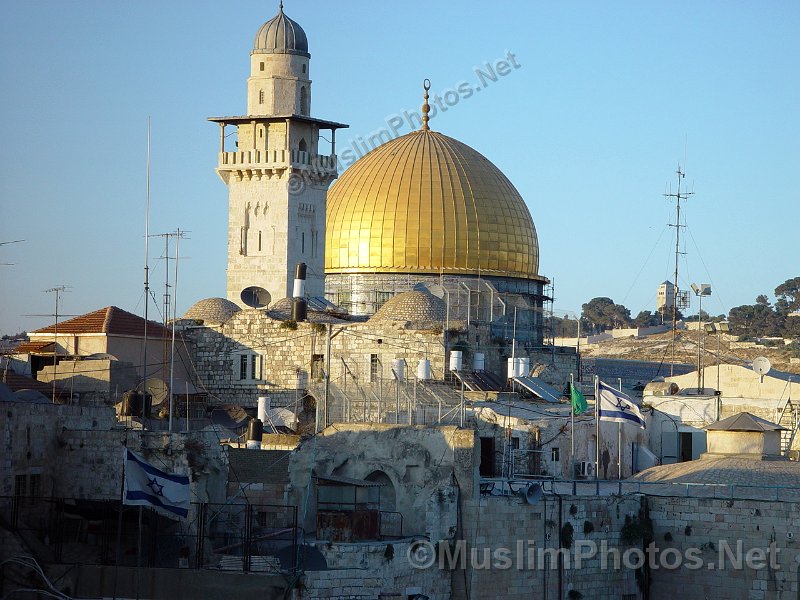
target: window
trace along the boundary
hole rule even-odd
[[[240,363],[239,368],[239,380],[247,380],[248,357],[245,353],[239,356]]]
[[[34,497],[39,496],[40,492],[40,488],[41,474],[31,474],[29,477],[29,496]]]
[[[558,447],[555,447],[551,448],[551,461],[554,462],[559,462],[560,460],[560,451]]]
[[[380,365],[378,355],[376,354],[370,354],[370,383],[374,383],[378,381],[379,365]]]
[[[259,104],[264,104],[265,95],[263,90],[259,91]]]
[[[262,251],[262,233],[260,230],[258,233],[258,250],[259,252]]]
[[[305,87],[303,86],[300,90],[300,115],[308,115],[309,111],[308,100],[308,95]]]
[[[313,380],[319,380],[323,379],[324,375],[324,355],[320,354],[312,354],[311,365],[311,376]]]
[[[15,496],[24,496],[26,493],[26,475],[15,475],[15,488],[14,490]]]
[[[307,144],[304,138],[301,138],[298,147],[300,151],[305,152],[307,151]]]
[[[265,69],[265,64],[264,62],[260,62],[260,71],[264,71]]]
[[[305,254],[305,232],[302,232],[301,235],[301,253]]]
[[[520,447],[520,438],[518,437],[512,437],[511,440],[511,446],[512,450],[518,450]]]
[[[250,356],[251,362],[251,372],[250,370],[251,379],[260,379],[259,356],[254,354]]]
[[[306,72],[306,68],[307,68],[305,64],[303,64],[302,67],[302,73],[305,74]]]

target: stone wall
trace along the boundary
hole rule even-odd
[[[381,488],[382,508],[403,514],[403,535],[431,534],[430,528],[443,519],[447,520],[446,510],[440,510],[436,519],[428,519],[431,498],[442,498],[441,505],[447,504],[445,495],[455,478],[463,495],[470,497],[477,492],[477,466],[479,462],[474,431],[450,427],[409,427],[389,425],[336,424],[329,427],[320,434],[300,446],[290,457],[290,487],[289,502],[298,506],[302,516],[301,525],[307,531],[315,531],[316,500],[315,489],[308,490],[312,482],[312,474],[317,476],[338,475],[362,480],[378,471],[386,476],[389,482]]]
[[[306,571],[303,581],[305,589],[301,597],[312,599],[342,599],[351,598],[362,599],[391,598],[404,599],[415,593],[425,594],[432,600],[450,600],[450,572],[434,569],[421,570],[413,568],[408,558],[413,542],[404,540],[393,542],[376,542],[357,544],[339,544],[317,543],[311,544],[322,553],[328,563],[328,571]]]
[[[242,310],[218,328],[200,327],[186,329],[183,334],[194,341],[196,369],[212,402],[255,406],[259,395],[270,395],[273,406],[291,406],[310,388],[323,380],[327,350],[327,333],[325,323],[287,323],[270,318],[264,311]],[[332,326],[330,382],[343,389],[393,381],[392,360],[405,360],[407,377],[412,378],[421,359],[429,359],[433,378],[441,381],[446,374],[443,332],[439,329],[426,330],[408,329],[403,321],[382,321],[361,323],[337,323]],[[507,361],[512,352],[510,342],[495,342],[488,326],[464,328],[460,333],[454,330],[448,334],[448,346],[465,348],[464,368],[471,368],[473,355],[479,351],[485,355],[485,369],[506,380]],[[530,356],[532,366],[543,380],[562,390],[571,374],[577,372],[577,356],[572,348],[530,348],[518,343],[514,351],[516,357]],[[246,355],[247,371],[243,378],[241,371],[241,355]],[[256,357],[256,373],[253,377],[252,356]]]
[[[481,598],[528,599],[532,597],[567,598],[570,591],[580,593],[587,600],[618,600],[626,594],[634,594],[633,598],[639,598],[634,572],[627,570],[602,569],[600,554],[582,559],[580,564],[576,563],[575,554],[580,543],[591,542],[599,544],[604,540],[611,546],[620,547],[619,533],[626,520],[639,515],[640,501],[638,497],[606,498],[564,496],[559,498],[549,496],[535,504],[528,504],[517,495],[500,497],[491,496],[464,502],[460,536],[466,543],[462,548],[467,558],[463,563],[457,562],[452,574],[453,600]],[[556,549],[567,544],[569,548],[559,563]],[[508,562],[503,562],[501,553],[508,557]]]
[[[221,432],[211,428],[186,434],[117,429],[114,409],[110,407],[88,407],[20,402],[6,402],[0,412],[0,457],[1,462],[0,496],[15,495],[16,475],[25,476],[26,490],[20,492],[26,495],[95,499],[115,499],[120,497],[123,453],[123,445],[141,454],[154,465],[166,471],[192,474],[193,501],[221,502],[225,499],[226,456],[219,442]],[[36,490],[31,489],[31,476],[35,476]]]
[[[651,600],[674,600],[677,596],[684,600],[704,600],[709,597],[718,600],[797,600],[800,596],[800,505],[793,503],[695,498],[661,498],[649,497],[649,502],[655,540],[659,547],[676,548],[682,556],[689,549],[696,549],[703,564],[701,569],[690,569],[688,563],[677,569],[651,570]],[[747,552],[756,549],[766,550],[774,543],[777,568],[770,568],[768,559],[765,568],[749,568],[745,559],[740,568],[724,549],[723,542],[734,552],[745,558]],[[737,543],[741,543],[741,551],[737,550]]]

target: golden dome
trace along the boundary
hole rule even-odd
[[[504,174],[486,158],[470,147],[440,133],[422,129],[383,144],[349,167],[328,192],[327,207],[325,273],[405,273],[479,275],[538,279],[538,239],[532,218],[521,196]]]

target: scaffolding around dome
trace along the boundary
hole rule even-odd
[[[471,277],[467,276],[375,273],[371,274],[327,274],[325,281],[326,298],[353,316],[369,316],[374,314],[389,300],[398,294],[423,287],[446,303],[446,320],[477,326],[489,326],[492,338],[511,339],[516,315],[516,340],[534,346],[540,346],[552,342],[544,327],[552,311],[552,292],[548,282],[537,279],[522,279],[503,277]]]

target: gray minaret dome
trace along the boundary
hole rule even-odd
[[[281,2],[277,15],[262,25],[255,37],[253,53],[258,54],[294,54],[309,57],[307,36],[301,26],[296,22],[286,16],[283,11],[283,6]]]

